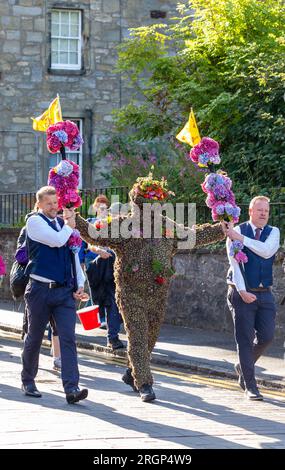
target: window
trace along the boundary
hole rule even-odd
[[[82,174],[83,152],[83,147],[82,145],[79,149],[75,151],[71,151],[66,148],[66,158],[74,162],[80,166],[79,188],[81,189],[82,187]],[[49,170],[58,164],[61,160],[61,155],[59,151],[57,154],[50,154],[49,157]],[[66,120],[70,120],[76,123],[80,132],[81,136],[83,136],[83,122],[81,119],[65,118],[63,119]]]
[[[52,10],[51,17],[51,69],[58,69],[81,70],[81,12],[77,10]]]

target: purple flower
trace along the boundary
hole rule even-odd
[[[157,159],[155,155],[151,155],[149,158],[149,162],[153,164],[156,163]]]
[[[80,147],[84,142],[80,134],[78,134],[73,140],[72,144],[69,146],[70,150],[78,150]]]
[[[242,250],[244,247],[243,243],[238,240],[234,240],[231,244],[229,252],[230,256],[234,257],[237,262],[240,263],[246,263],[248,260],[247,256]]]
[[[202,154],[200,155],[198,160],[200,164],[207,165],[209,161],[209,158],[207,154]]]
[[[215,208],[216,213],[219,215],[223,215],[225,211],[225,206],[221,204],[218,204]]]
[[[62,130],[59,130],[53,133],[55,134],[53,135],[57,136],[60,141],[60,142],[65,143],[67,142],[68,138],[68,136],[66,132]]]
[[[238,251],[242,250],[244,246],[242,242],[238,240],[234,240],[231,244],[230,249],[230,256],[234,256]]]

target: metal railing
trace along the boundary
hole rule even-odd
[[[25,216],[34,209],[36,198],[36,194],[34,191],[29,193],[10,193],[0,194],[0,227],[8,227],[23,226],[25,222]],[[119,201],[123,203],[128,202],[128,196],[129,188],[125,187],[107,187],[109,188],[86,189],[79,191],[82,199],[82,205],[79,210],[82,216],[85,217],[92,214],[92,205],[96,197],[100,194],[105,194],[107,198],[111,201],[112,197],[116,196]]]
[[[25,222],[25,215],[33,210],[35,202],[35,192],[29,193],[16,193],[0,194],[0,227],[12,227],[23,226]],[[129,187],[109,187],[108,188],[86,189],[80,191],[82,199],[82,205],[80,208],[81,215],[86,218],[92,214],[92,205],[96,197],[100,194],[105,194],[111,202],[114,196],[122,203],[128,202]],[[282,236],[285,236],[285,202],[271,202],[271,207],[269,223],[280,228]],[[211,211],[205,204],[196,204],[196,223],[203,223],[211,221]],[[248,203],[239,204],[241,211],[240,223],[248,219]],[[186,205],[185,210],[184,223],[188,226],[188,211]]]

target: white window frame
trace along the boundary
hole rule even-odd
[[[81,10],[75,9],[58,9],[56,8],[51,10],[51,69],[79,70],[81,69],[82,65],[82,14]],[[77,52],[78,56],[78,64],[70,64],[52,63],[52,39],[77,40],[78,42]],[[65,37],[67,36],[52,36],[52,12],[58,12],[61,18],[61,12],[68,13],[78,13],[79,18],[78,29],[78,37],[71,36]],[[67,52],[69,53],[69,49]],[[61,22],[58,23],[61,24]]]
[[[79,184],[78,188],[82,190],[82,178],[83,156],[83,145],[78,149],[80,150],[74,150],[72,151],[66,148],[66,158],[69,159],[68,153],[69,154],[78,155],[78,159],[77,160],[79,167]],[[83,136],[83,119],[77,118],[66,118],[63,120],[70,120],[79,124],[79,127],[80,135]],[[55,164],[51,165],[49,165],[49,170],[58,164],[61,160],[61,154],[62,153],[58,152],[55,154],[50,154],[50,156],[55,157],[57,159]]]

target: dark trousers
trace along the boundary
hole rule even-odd
[[[273,295],[271,291],[258,292],[248,291],[256,295],[257,300],[249,304],[245,303],[235,288],[230,286],[228,291],[227,302],[232,315],[234,326],[235,337],[240,364],[246,386],[247,389],[256,387],[255,372],[254,364],[273,340],[275,328],[276,307]]]
[[[117,338],[119,333],[121,324],[122,322],[122,318],[118,309],[115,298],[115,292],[114,294],[109,296],[109,304],[105,307],[106,311],[106,317],[108,329],[107,332],[107,336],[109,340],[112,340]]]
[[[48,285],[34,280],[31,280],[28,284],[25,293],[25,299],[28,316],[28,333],[25,340],[22,356],[22,361],[23,367],[21,376],[23,384],[33,384],[38,371],[38,366],[40,350],[42,341],[47,323],[52,315],[56,323],[59,336],[62,366],[61,372],[63,385],[65,392],[69,392],[78,386],[79,376],[75,338],[76,310],[71,288],[64,287],[52,289],[49,289]]]

